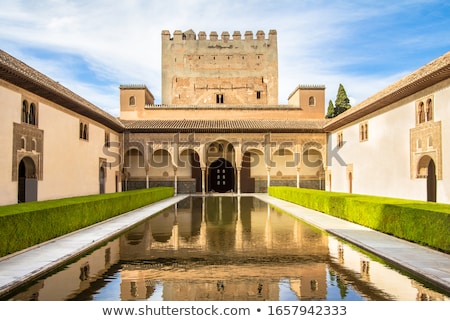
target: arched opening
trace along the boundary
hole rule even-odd
[[[18,202],[20,203],[24,202],[37,201],[37,180],[36,167],[34,161],[29,157],[24,157],[20,162],[18,168]]]
[[[252,154],[249,152],[245,152],[243,156],[242,162],[241,173],[241,192],[244,193],[254,193],[255,191],[255,179],[251,176]]]
[[[323,190],[321,189],[325,189],[324,178],[323,160],[321,151],[314,147],[306,146],[303,151],[302,158],[302,174],[305,178],[301,187],[307,186],[310,188]]]
[[[436,166],[434,160],[430,156],[426,155],[420,158],[418,163],[417,174],[417,178],[426,178],[427,197],[427,201],[432,202],[436,202],[437,196],[437,189]]]
[[[130,148],[124,155],[123,175],[122,188],[124,190],[131,190],[136,189],[145,188],[145,181],[141,178],[146,176],[145,162],[143,153],[137,148]]]
[[[220,158],[210,164],[209,169],[208,175],[209,179],[208,189],[209,191],[218,192],[222,193],[232,191],[234,190],[234,185],[235,177],[234,168],[231,163],[223,158]]]
[[[194,149],[188,149],[183,151],[180,155],[180,161],[178,165],[178,174],[180,178],[184,177],[188,177],[194,180],[195,186],[191,189],[196,192],[202,192],[202,173],[200,163],[200,159],[199,155]]]
[[[256,149],[252,149],[246,151],[243,156],[242,161],[240,177],[241,189],[241,193],[249,193],[260,192],[262,188],[265,192],[267,189],[266,185],[262,186],[262,182],[266,182],[267,178],[267,167],[265,166],[264,155],[262,151]]]
[[[99,192],[100,194],[104,194],[105,192],[105,186],[106,174],[105,167],[103,166],[101,166],[99,170]]]
[[[434,161],[431,158],[430,161],[428,165],[427,186],[427,201],[432,202],[436,202],[436,169]]]
[[[223,139],[219,139],[212,142],[206,147],[206,164],[208,168],[207,173],[207,191],[223,192],[234,191],[235,190],[235,152],[233,144]]]

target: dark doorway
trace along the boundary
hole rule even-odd
[[[36,167],[34,161],[29,157],[25,157],[19,162],[18,175],[18,203],[29,202],[37,200],[37,182]]]
[[[223,158],[219,158],[210,165],[209,170],[209,188],[208,186],[209,191],[219,192],[222,193],[232,191],[234,190],[234,169],[231,163]]]
[[[252,157],[250,153],[246,152],[243,157],[242,162],[241,174],[240,180],[241,178],[241,192],[244,193],[254,193],[255,191],[255,179],[251,177],[251,171]]]
[[[427,186],[427,201],[432,202],[436,202],[436,174],[436,169],[434,161],[431,158],[428,165]]]
[[[198,192],[202,192],[202,173],[198,154],[196,152],[192,152],[190,155],[191,173],[191,177],[195,179],[195,191]]]
[[[99,172],[99,192],[100,194],[104,194],[105,192],[105,179],[106,177],[105,172],[105,168],[102,166],[101,165]]]

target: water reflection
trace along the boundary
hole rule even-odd
[[[22,292],[15,295],[11,300],[175,300],[179,301],[222,300],[386,300],[449,300],[448,296],[434,291],[386,266],[382,261],[374,259],[335,238],[292,217],[279,212],[266,204],[252,197],[192,197],[149,219],[127,233],[60,270],[36,282]]]

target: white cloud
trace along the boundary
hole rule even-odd
[[[298,84],[324,84],[327,88],[327,99],[334,99],[339,83],[343,84],[349,96],[358,102],[380,90],[397,76],[420,66],[408,66],[404,55],[400,69],[396,69],[392,60],[397,58],[397,50],[392,50],[393,46],[404,46],[405,50],[411,51],[411,46],[430,53],[432,44],[423,45],[423,39],[428,39],[431,28],[419,28],[415,30],[389,30],[390,23],[396,23],[395,16],[404,19],[404,10],[416,11],[420,14],[430,2],[416,1],[377,1],[334,2],[324,1],[187,1],[179,0],[157,1],[131,0],[118,2],[106,0],[90,1],[62,1],[50,0],[37,2],[0,0],[0,39],[3,49],[63,84],[78,94],[118,116],[118,85],[134,83],[146,84],[159,101],[161,86],[161,54],[160,41],[161,31],[165,29],[171,31],[192,29],[197,32],[250,31],[277,29],[278,33],[279,59],[279,103],[285,103],[288,96]],[[68,54],[79,57],[94,76],[91,82],[81,77],[71,69],[74,65],[64,56]],[[442,21],[433,21],[442,29],[432,31],[442,39],[450,39],[448,19],[442,14]],[[33,48],[55,53],[50,60],[34,54]],[[392,70],[374,70],[373,63],[388,65]],[[385,42],[390,38],[398,40],[398,44]],[[446,40],[442,40],[439,47],[441,52]],[[431,4],[438,6],[443,3],[438,1]]]

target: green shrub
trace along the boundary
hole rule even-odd
[[[410,200],[343,193],[279,186],[269,187],[269,195],[309,208],[353,222],[379,231],[390,235],[437,249],[450,254],[450,205]]]
[[[155,188],[138,190],[109,194],[94,195],[37,202],[33,202],[10,205],[0,207],[0,257],[74,231],[113,217],[174,195],[174,189],[170,187],[157,187]]]

